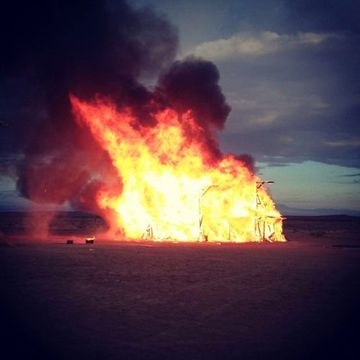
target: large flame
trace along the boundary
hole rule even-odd
[[[258,179],[241,160],[230,154],[221,155],[214,159],[204,141],[206,134],[193,117],[191,111],[181,115],[169,107],[154,114],[157,123],[150,125],[141,125],[128,107],[119,111],[110,100],[98,98],[91,102],[84,102],[71,95],[71,101],[78,124],[86,124],[96,140],[109,155],[122,181],[122,189],[101,188],[97,195],[97,202],[101,208],[115,211],[116,225],[127,239],[140,239],[190,241],[226,241],[239,242],[268,240],[273,241],[285,241],[282,231],[282,219],[273,202]]]

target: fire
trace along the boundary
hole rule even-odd
[[[116,225],[127,239],[175,240],[180,241],[226,241],[239,242],[268,240],[273,241],[285,241],[282,231],[282,219],[273,202],[263,186],[259,186],[260,179],[249,170],[245,163],[231,154],[213,156],[205,140],[208,136],[205,131],[195,120],[190,110],[180,115],[170,107],[153,113],[156,122],[150,125],[142,124],[132,112],[130,108],[119,109],[108,99],[98,98],[91,102],[85,102],[71,95],[71,101],[77,122],[88,127],[95,139],[109,155],[122,181],[122,189],[102,188],[97,194],[97,202],[102,209],[115,212]]]

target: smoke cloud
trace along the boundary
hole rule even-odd
[[[95,199],[97,191],[104,185],[121,192],[122,184],[107,154],[93,139],[88,129],[82,128],[74,121],[69,100],[70,92],[81,99],[90,100],[98,94],[111,97],[119,107],[129,106],[142,125],[151,126],[155,120],[151,117],[154,110],[168,105],[177,110],[180,115],[188,110],[192,111],[203,131],[203,144],[215,157],[220,155],[216,132],[222,130],[230,110],[219,85],[219,74],[215,65],[210,62],[194,58],[173,62],[177,51],[178,40],[176,28],[149,8],[133,8],[125,1],[47,1],[32,2],[9,2],[3,6],[0,17],[0,37],[2,53],[7,55],[0,58],[0,91],[3,95],[1,114],[5,117],[4,123],[9,124],[1,130],[0,140],[6,138],[0,152],[23,154],[17,164],[17,185],[21,195],[39,203],[70,204],[77,209],[98,210]],[[152,92],[139,82],[142,75],[160,75],[156,89]],[[251,161],[246,157],[245,163],[251,167]]]
[[[219,73],[215,65],[211,62],[193,57],[189,57],[183,61],[175,61],[168,70],[159,77],[158,90],[167,98],[171,105],[181,114],[189,110],[191,110],[196,120],[204,131],[204,136],[196,141],[202,143],[215,158],[219,156],[220,152],[216,134],[216,130],[220,130],[224,128],[225,121],[230,111],[230,107],[226,102],[219,85]],[[187,138],[191,139],[196,134],[188,133]]]
[[[226,104],[224,96],[218,83],[219,79],[219,73],[215,65],[209,61],[201,60],[191,57],[181,61],[176,61],[164,75],[160,79],[159,83],[160,89],[163,89],[169,99],[177,110],[181,112],[192,109],[196,118],[204,128],[208,128],[223,129],[227,117],[230,111],[230,107]]]
[[[140,75],[161,70],[172,62],[177,50],[177,31],[172,25],[149,9],[133,9],[124,1],[81,1],[48,1],[7,3],[1,14],[1,42],[4,56],[0,60],[1,75],[6,79],[5,90],[11,89],[14,96],[20,98],[19,102],[26,110],[22,111],[6,130],[13,139],[7,150],[20,151],[24,156],[18,167],[18,187],[22,195],[40,203],[45,202],[63,203],[68,200],[79,205],[89,203],[83,199],[85,189],[94,187],[93,182],[110,181],[103,178],[99,180],[99,173],[116,176],[111,170],[112,166],[106,154],[92,139],[86,129],[79,130],[72,117],[69,99],[70,91],[82,98],[88,99],[98,93],[114,98],[120,106],[125,104],[144,111],[152,94],[137,81]],[[22,84],[28,90],[26,94],[21,93]]]

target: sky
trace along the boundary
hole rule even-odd
[[[312,1],[256,0],[202,1],[141,0],[137,3],[157,7],[179,28],[180,49],[177,57],[182,58],[192,54],[213,61],[220,70],[220,83],[232,110],[221,138],[221,146],[224,151],[242,152],[252,154],[256,160],[261,176],[276,181],[271,187],[272,194],[277,202],[294,209],[342,209],[360,210],[360,118],[360,4],[356,1]]]
[[[191,0],[174,1],[168,0],[132,0],[131,4],[138,8],[148,7],[170,21],[177,30],[179,42],[175,57],[180,60],[192,55],[211,61],[219,68],[221,89],[232,109],[220,138],[221,149],[239,154],[248,153],[255,158],[259,176],[275,181],[270,190],[275,200],[283,211],[290,213],[303,213],[312,209],[332,209],[336,212],[360,211],[360,124],[359,120],[360,100],[360,6],[358,1],[258,0]],[[21,152],[12,152],[13,146],[3,145],[11,142],[6,131],[9,117],[17,113],[12,110],[21,107],[29,93],[36,92],[36,88],[29,86],[29,79],[15,78],[0,80],[0,126],[0,171],[0,201],[2,207],[18,208],[29,203],[20,198],[16,185],[16,175],[12,165],[21,158]],[[150,71],[142,74],[142,82],[152,85],[156,75]],[[35,109],[38,118],[45,116],[40,106]]]

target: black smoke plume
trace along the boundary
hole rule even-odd
[[[223,129],[227,117],[230,111],[230,107],[226,103],[225,98],[218,83],[219,81],[219,72],[215,65],[209,61],[201,60],[191,57],[184,60],[174,62],[168,71],[160,77],[159,86],[165,92],[167,97],[178,112],[183,112],[189,109],[193,110],[195,117],[204,128],[210,128]]]
[[[217,140],[216,131],[223,129],[227,117],[230,111],[230,107],[226,102],[219,85],[219,72],[215,65],[211,62],[191,57],[181,61],[176,61],[171,66],[159,79],[158,90],[163,93],[172,106],[181,114],[191,109],[198,123],[204,129],[204,136],[200,139],[196,139],[197,142],[204,142],[204,144],[215,156],[219,156],[220,152]],[[193,134],[188,134],[187,138],[191,139]]]
[[[43,0],[34,2],[27,1],[7,2],[2,6],[0,14],[0,31],[1,51],[4,56],[0,57],[0,110],[3,117],[0,132],[0,152],[21,154],[17,165],[17,184],[21,195],[39,203],[68,203],[79,209],[96,210],[95,193],[104,185],[121,193],[122,179],[117,175],[107,154],[93,139],[89,131],[79,127],[73,119],[69,98],[70,93],[88,101],[97,94],[111,97],[120,108],[125,105],[132,108],[141,125],[151,126],[155,121],[152,116],[155,107],[172,106],[180,115],[186,111],[191,110],[204,131],[203,143],[215,157],[220,155],[216,132],[222,129],[230,109],[218,85],[219,75],[217,68],[210,62],[193,58],[173,62],[176,54],[178,41],[176,28],[149,8],[133,8],[125,1],[86,0],[68,1]],[[139,80],[145,76],[152,77],[160,75],[155,91],[149,91]]]
[[[11,137],[6,150],[21,152],[24,156],[18,167],[18,187],[22,195],[38,202],[63,203],[68,200],[78,205],[89,203],[83,199],[87,187],[94,189],[93,182],[114,181],[99,176],[100,173],[111,174],[116,180],[109,158],[97,145],[85,129],[79,130],[72,117],[69,99],[70,91],[84,100],[98,93],[114,98],[120,106],[126,104],[140,110],[145,108],[152,95],[138,80],[139,76],[161,70],[171,63],[176,53],[177,45],[177,30],[163,18],[146,8],[134,9],[124,1],[58,1],[48,0],[32,2],[25,1],[9,2],[1,9],[0,29],[2,56],[0,60],[0,72],[3,83],[3,91],[16,97],[24,110],[10,115],[14,119],[5,130]]]

